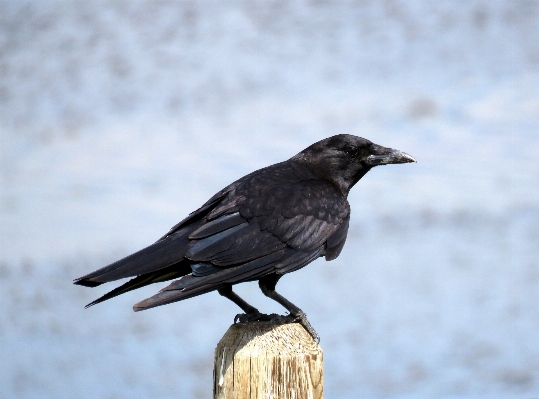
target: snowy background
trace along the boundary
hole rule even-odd
[[[136,314],[131,311],[132,304],[158,291],[160,284],[139,290],[84,311],[83,306],[111,287],[87,288],[71,285],[73,279],[148,245],[228,183],[253,170],[286,159],[321,138],[347,132],[412,154],[419,163],[376,168],[360,181],[351,193],[352,223],[347,245],[339,258],[329,264],[320,260],[280,281],[279,291],[303,308],[321,336],[325,357],[325,398],[538,398],[539,386],[539,1],[228,1],[84,1],[0,0],[0,398],[211,398],[213,350],[239,310],[216,293]],[[256,284],[243,284],[237,291],[265,312],[283,311],[259,293]]]

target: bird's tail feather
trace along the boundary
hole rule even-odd
[[[122,285],[109,292],[85,306],[87,308],[104,301],[130,291],[153,283],[162,282],[181,277],[191,272],[191,269],[188,262],[181,262],[178,264],[170,266],[157,272],[145,274],[134,278],[128,281]]]
[[[182,260],[185,253],[188,241],[187,237],[188,231],[180,231],[171,236],[165,238],[137,252],[84,276],[74,280],[74,284],[91,287],[94,287],[104,283],[128,277],[139,276],[163,269]]]

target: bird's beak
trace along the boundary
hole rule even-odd
[[[375,149],[374,154],[370,155],[363,160],[367,165],[372,166],[391,164],[395,164],[417,162],[413,157],[406,153],[393,149],[380,146],[376,146]]]

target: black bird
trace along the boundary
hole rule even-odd
[[[75,284],[91,287],[126,277],[136,277],[87,305],[88,307],[129,291],[150,284],[179,278],[153,296],[134,305],[133,310],[138,311],[186,299],[215,290],[238,305],[246,313],[236,316],[235,321],[274,320],[281,322],[301,322],[314,338],[319,339],[302,310],[274,290],[278,281],[284,274],[300,269],[323,255],[328,262],[338,257],[346,240],[350,216],[350,206],[347,200],[348,192],[372,167],[380,165],[415,162],[414,158],[405,153],[375,144],[366,139],[350,135],[337,135],[317,142],[286,161],[252,172],[224,188],[174,227],[154,244],[94,272],[74,280]],[[290,312],[289,316],[264,315],[237,295],[231,288],[235,283],[258,280],[262,293],[278,302]]]

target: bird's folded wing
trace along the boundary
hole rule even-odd
[[[175,225],[162,237],[158,240],[161,240],[173,234],[179,230],[208,215],[208,213],[215,213],[215,211],[221,210],[219,216],[225,213],[232,213],[227,211],[243,199],[240,197],[236,197],[229,195],[238,186],[239,182],[235,182],[217,193],[198,209],[194,211],[181,221]]]

